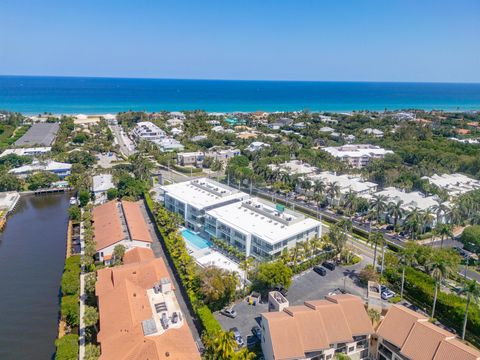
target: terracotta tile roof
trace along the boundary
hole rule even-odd
[[[139,202],[122,201],[122,205],[126,220],[132,240],[143,241],[152,243],[152,238],[149,231],[145,218],[141,210]]]
[[[400,348],[403,346],[414,325],[419,321],[429,321],[426,317],[405,307],[397,305],[393,305],[388,311],[386,316],[377,330],[377,335],[388,340],[391,343]]]
[[[126,238],[122,226],[120,219],[120,215],[117,201],[111,201],[102,205],[96,206],[93,210],[92,215],[94,230],[94,234],[96,245],[96,250],[100,251],[105,248],[123,240]]]
[[[124,255],[123,261],[125,265],[126,264],[142,262],[149,260],[154,259],[154,255],[150,248],[147,248],[137,247],[127,251]]]
[[[151,288],[161,279],[169,276],[163,259],[145,255],[144,249],[140,250],[134,249],[126,254],[128,261],[133,261],[136,256],[143,258],[142,262],[131,262],[121,266],[99,270],[96,291],[98,298],[100,325],[100,331],[98,335],[102,354],[100,359],[105,360],[137,360],[189,359],[199,360],[200,356],[191,333],[186,322],[179,329],[170,329],[160,335],[143,336],[142,321],[152,318],[152,312],[147,293],[147,289]],[[133,251],[132,255],[127,255]]]
[[[400,305],[393,305],[389,310],[377,331],[377,335],[398,347],[402,355],[414,360],[480,360],[480,352],[477,350],[464,344],[455,338],[455,335],[429,322],[426,317]]]
[[[374,331],[361,299],[350,295],[343,295],[337,299],[330,297],[325,300],[306,301],[304,305],[287,307],[281,312],[262,313],[262,320],[269,330],[275,360],[282,360],[304,358],[306,352],[317,351],[329,348],[331,343],[339,343],[353,341],[353,335],[352,328],[356,335],[363,335],[372,334]],[[365,316],[355,316],[351,311],[358,311],[363,312]],[[363,333],[358,331],[365,329]]]

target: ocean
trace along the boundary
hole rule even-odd
[[[381,82],[316,82],[294,81],[247,81],[107,78],[65,77],[0,76],[0,109],[22,112],[26,114],[36,114],[46,112],[67,114],[72,113],[94,114],[113,113],[130,110],[159,111],[177,111],[199,109],[212,112],[255,111],[290,111],[301,110],[347,112],[355,110],[372,110],[377,111],[407,109],[442,110],[457,111],[480,110],[480,83],[403,83]]]

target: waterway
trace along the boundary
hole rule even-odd
[[[43,196],[25,196],[20,199],[14,212],[9,218],[6,227],[0,235],[0,359],[51,359],[55,350],[54,343],[56,337],[59,306],[59,290],[65,255],[67,226],[68,222],[67,213],[69,198],[67,194],[54,194]]]

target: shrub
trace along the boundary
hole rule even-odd
[[[476,252],[479,252],[480,248],[480,225],[473,225],[465,228],[461,236],[461,242],[470,250],[472,250]]]
[[[78,335],[74,334],[68,334],[55,341],[56,349],[55,360],[76,360],[78,357],[78,352],[79,348],[78,343]]]
[[[197,307],[196,312],[201,322],[205,332],[209,335],[212,335],[222,330],[222,329],[218,321],[214,316],[210,309],[205,305],[204,305]]]
[[[361,270],[359,276],[360,282],[364,285],[365,285],[370,281],[377,281],[379,280],[379,276],[377,272],[373,267],[372,265],[366,265],[365,268]]]
[[[290,286],[292,278],[293,273],[292,269],[285,265],[282,261],[278,260],[279,261],[265,263],[261,263],[258,268],[257,272],[254,277],[255,287],[261,290],[264,289],[270,289],[277,285],[281,285],[286,288]]]
[[[69,326],[73,327],[78,326],[79,322],[79,299],[77,295],[69,295],[67,296],[63,296],[61,300],[61,317],[66,321]]]
[[[80,208],[76,205],[74,206],[73,206],[68,209],[69,217],[71,220],[77,222],[81,220],[81,212]]]

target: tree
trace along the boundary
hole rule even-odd
[[[94,307],[86,305],[85,308],[83,319],[84,322],[87,327],[93,326],[96,332],[98,332],[97,328],[97,324],[99,320],[99,315],[97,309]]]
[[[376,310],[372,308],[369,308],[367,312],[369,317],[372,322],[372,324],[375,328],[375,324],[376,324],[380,321],[381,317],[381,313]]]
[[[118,196],[118,189],[114,188],[112,188],[107,190],[107,200],[113,200],[117,198]]]
[[[371,200],[369,204],[370,205],[370,209],[374,215],[374,216],[378,225],[379,221],[380,223],[380,218],[383,213],[386,209],[386,196],[382,195],[374,195]]]
[[[375,282],[379,280],[379,276],[377,272],[372,265],[367,265],[360,271],[359,276],[360,282],[366,285],[369,281],[375,281]]]
[[[415,208],[406,216],[405,223],[406,228],[410,230],[411,235],[411,239],[414,240],[416,239],[416,235],[418,231],[420,222],[420,213],[418,209],[419,208]]]
[[[451,226],[447,224],[440,224],[438,231],[438,233],[441,237],[441,246],[439,247],[443,248],[443,245],[445,237],[453,237],[453,232],[452,234]]]
[[[398,220],[403,218],[404,214],[403,207],[402,209],[403,204],[403,200],[399,200],[396,202],[390,202],[388,206],[388,215],[394,219],[394,228],[398,227],[397,226]]]
[[[462,331],[462,340],[466,339],[465,338],[466,329],[469,309],[470,304],[472,300],[476,303],[478,304],[480,300],[480,287],[479,283],[475,280],[471,280],[466,282],[462,290],[462,293],[466,295],[467,297],[466,307],[465,312]]]
[[[78,359],[78,352],[79,348],[78,341],[78,335],[74,334],[67,334],[56,340],[55,339],[56,351],[55,356],[55,360],[74,360]]]
[[[68,210],[70,220],[75,221],[77,221],[76,222],[81,220],[81,212],[80,208],[76,205],[75,206],[71,206]]]
[[[78,326],[79,322],[79,302],[78,295],[69,295],[67,296],[63,296],[61,300],[61,313],[62,319],[66,321],[69,326],[74,327]]]
[[[254,280],[258,286],[264,289],[270,289],[277,285],[281,285],[285,288],[289,287],[291,283],[293,273],[291,269],[281,261],[276,261],[274,262],[266,262],[260,264]]]
[[[383,233],[379,232],[375,232],[367,239],[367,243],[372,245],[374,246],[373,267],[375,270],[376,264],[377,250],[378,246],[382,246],[383,247],[385,241],[384,238]]]
[[[205,345],[205,358],[209,360],[225,360],[232,359],[238,346],[232,331],[226,332],[222,331],[214,335],[208,336],[204,336],[202,339]]]
[[[400,298],[403,299],[404,288],[405,280],[405,270],[407,266],[412,266],[416,263],[417,259],[417,247],[418,245],[411,241],[410,241],[405,244],[405,246],[399,250],[399,263],[402,268],[402,274],[401,287]]]
[[[476,248],[480,248],[480,225],[473,225],[465,228],[462,234],[460,239],[463,244],[468,247],[471,248],[471,247]]]
[[[98,345],[90,344],[86,344],[85,349],[85,351],[84,360],[96,360],[100,357],[101,351],[100,353],[100,348]]]
[[[95,294],[96,277],[96,273],[94,272],[85,275],[85,289],[88,295],[89,294]]]
[[[254,258],[252,257],[247,257],[246,259],[241,262],[240,263],[239,265],[240,269],[244,271],[244,288],[246,288],[246,284],[249,272],[251,271],[254,260]]]
[[[45,171],[41,171],[27,177],[26,182],[27,180],[29,190],[36,190],[40,189],[49,188],[53,182],[58,181],[59,177],[56,175],[52,173]]]
[[[120,244],[119,244],[114,247],[113,256],[115,264],[115,265],[119,265],[122,264],[123,258],[126,250],[124,245]]]
[[[219,309],[230,303],[234,298],[236,289],[239,283],[239,281],[237,273],[231,272],[228,271],[215,266],[209,266],[199,270],[200,290],[204,298],[204,301],[212,308]]]
[[[81,207],[85,207],[88,203],[90,199],[90,193],[88,190],[84,189],[83,189],[79,191],[79,199],[80,205]]]
[[[4,172],[0,172],[0,192],[9,191],[18,191],[22,189],[22,184],[19,179],[15,176]]]

